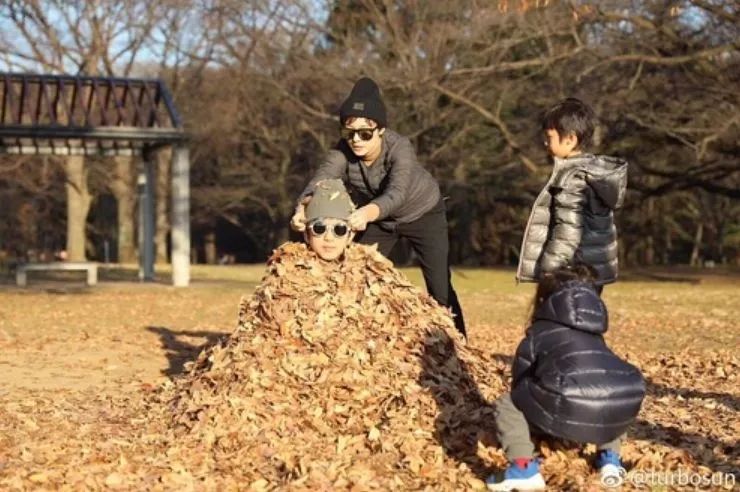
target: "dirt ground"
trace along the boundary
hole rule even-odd
[[[164,283],[144,284],[128,281],[104,281],[89,289],[76,280],[30,279],[28,288],[0,285],[0,407],[17,415],[33,415],[39,401],[54,401],[74,419],[85,412],[85,403],[150,389],[183,372],[183,364],[195,358],[202,348],[234,330],[240,296],[250,294],[261,278],[263,266],[195,267],[192,287],[178,290]],[[662,408],[637,428],[637,436],[651,435],[661,445],[687,454],[708,471],[738,472],[740,428],[737,350],[740,346],[740,275],[659,274],[634,272],[618,284],[607,287],[604,296],[612,316],[607,340],[617,352],[646,365],[651,397],[646,409]],[[514,286],[512,271],[458,270],[453,277],[467,318],[470,345],[489,351],[492,360],[509,360],[523,332],[532,291],[531,285]],[[10,480],[19,446],[28,447],[34,445],[8,436],[0,450],[0,482],[11,488],[48,488],[43,469],[65,466],[37,460],[37,472],[30,466],[24,479]],[[29,436],[43,435],[39,418],[28,421]],[[419,272],[411,268],[408,276],[419,283]],[[87,484],[91,487],[110,485],[99,481]]]

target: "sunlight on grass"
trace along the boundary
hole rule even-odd
[[[654,281],[639,273],[631,273],[617,283],[606,286],[603,297],[610,312],[611,326],[609,337],[636,344],[642,340],[646,349],[671,349],[680,346],[722,346],[736,342],[740,334],[738,329],[716,329],[721,326],[737,326],[736,320],[740,315],[738,303],[733,300],[740,286],[740,277],[733,275],[720,276],[695,274],[695,281]],[[472,333],[497,327],[524,331],[530,311],[535,285],[530,283],[516,284],[514,269],[466,268],[453,268],[452,281],[460,299],[468,325],[472,327]],[[193,285],[225,294],[238,290],[248,295],[261,280],[266,271],[264,264],[248,265],[192,265]],[[411,282],[424,290],[424,283],[420,267],[401,268]],[[623,340],[619,333],[625,326],[643,333],[638,340]],[[676,331],[672,337],[666,337],[666,331]]]
[[[514,277],[514,270],[475,268],[454,268],[452,280],[457,292],[498,293],[516,293],[524,289],[529,292],[528,285],[517,287]],[[220,280],[229,281],[260,282],[266,270],[265,264],[237,265],[199,265],[191,266],[191,273],[193,281],[204,280]],[[424,283],[420,268],[410,267],[400,269],[414,284],[423,287]],[[158,266],[158,271],[166,272],[167,270]]]
[[[250,264],[248,265],[192,265],[191,270],[191,276],[193,281],[204,280],[212,280],[235,281],[250,283],[259,283],[267,270],[265,264]]]

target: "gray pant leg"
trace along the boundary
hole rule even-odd
[[[498,399],[495,403],[495,408],[494,412],[496,427],[497,438],[506,455],[507,459],[511,461],[517,458],[532,458],[534,454],[534,446],[531,439],[529,426],[523,414],[513,403],[511,399],[511,395],[508,393]]]
[[[597,451],[606,450],[610,450],[620,454],[621,443],[624,438],[626,434],[622,434],[613,440],[603,444],[597,446]]]

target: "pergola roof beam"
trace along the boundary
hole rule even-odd
[[[6,140],[0,143],[9,144],[7,140],[16,138],[106,140],[136,140],[156,145],[170,143],[186,139],[182,124],[169,93],[161,82],[157,80],[11,74],[6,72],[0,79],[0,89],[2,93],[0,113],[0,138]]]

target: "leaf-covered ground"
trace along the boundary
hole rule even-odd
[[[0,490],[76,490],[85,489],[156,490],[293,489],[481,489],[486,475],[505,463],[490,426],[490,402],[507,388],[511,356],[523,332],[532,290],[530,285],[515,286],[511,271],[459,270],[453,278],[466,312],[470,340],[462,345],[436,308],[380,261],[372,271],[353,267],[344,272],[316,273],[297,251],[289,251],[280,268],[273,263],[271,279],[251,297],[265,271],[264,266],[195,268],[193,286],[189,289],[106,281],[91,290],[73,282],[33,281],[28,289],[0,286]],[[740,334],[739,277],[731,275],[679,275],[673,283],[633,274],[604,292],[611,316],[608,340],[615,350],[642,368],[650,393],[622,451],[630,470],[677,475],[683,471],[705,477],[739,471],[740,395],[738,380]],[[553,490],[597,490],[601,488],[588,463],[593,450],[556,442],[541,442],[545,476]],[[405,271],[416,284],[421,275],[414,269]],[[237,330],[241,296],[246,298]],[[311,274],[322,287],[312,289]]]

